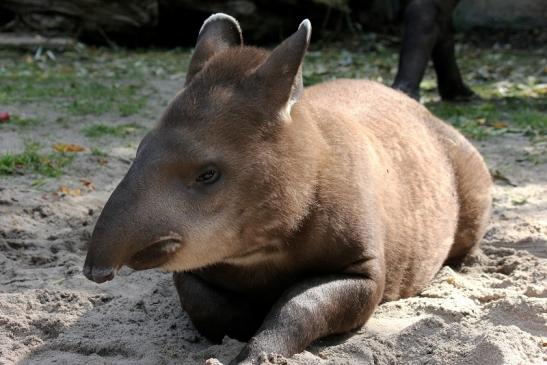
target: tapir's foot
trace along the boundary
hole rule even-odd
[[[261,306],[231,292],[214,287],[197,276],[189,273],[174,273],[174,281],[183,309],[187,312],[197,330],[208,339],[213,342],[220,342],[225,335],[246,342],[256,331],[260,325],[266,313],[261,311]]]
[[[439,93],[443,101],[460,102],[465,102],[476,101],[480,100],[480,97],[470,89],[470,88],[463,84],[462,85],[447,87],[439,87]]]
[[[410,86],[404,83],[394,83],[392,86],[394,89],[402,91],[404,93],[414,99],[418,101],[420,100],[420,92],[418,87],[416,87]]]

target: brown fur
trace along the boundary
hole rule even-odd
[[[198,52],[208,39],[207,28],[201,36],[185,89],[174,98],[154,130],[141,142],[134,165],[108,202],[94,232],[86,264],[86,275],[100,282],[124,263],[137,268],[159,267],[192,273],[174,275],[183,305],[200,331],[216,340],[225,334],[245,338],[258,331],[236,361],[251,361],[259,351],[274,351],[288,355],[301,350],[315,339],[333,333],[343,332],[364,324],[380,301],[412,296],[421,291],[446,261],[457,262],[479,245],[489,217],[491,178],[479,153],[464,137],[404,94],[372,81],[336,80],[301,90],[299,66],[309,39],[309,29],[304,26],[271,54],[257,48],[238,46]],[[221,180],[209,187],[197,187],[194,179],[204,167],[212,164],[222,171]],[[230,20],[216,22],[216,36],[227,30]]]

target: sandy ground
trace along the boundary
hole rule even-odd
[[[47,180],[43,186],[33,187],[36,176],[0,177],[0,364],[202,364],[211,356],[227,363],[242,348],[242,343],[227,338],[221,345],[213,345],[199,335],[181,309],[169,274],[155,270],[139,272],[124,268],[114,281],[98,285],[87,280],[81,273],[88,238],[102,206],[128,167],[144,130],[124,138],[107,137],[98,141],[86,138],[81,132],[82,127],[96,120],[92,117],[72,118],[68,126],[55,124],[56,112],[42,113],[48,106],[31,104],[24,107],[25,113],[42,118],[47,122],[29,130],[7,127],[0,130],[0,152],[21,151],[27,138],[38,139],[46,146],[59,142],[80,144],[87,147],[100,146],[108,155],[106,164],[86,150],[78,155],[63,177]],[[527,138],[516,134],[506,134],[476,144],[485,155],[491,169],[500,171],[511,183],[496,181],[492,222],[483,243],[483,254],[457,273],[446,266],[420,296],[381,305],[365,328],[348,335],[321,340],[291,359],[271,358],[271,363],[306,364],[539,364],[547,361],[547,164],[534,165],[521,156],[534,150]],[[149,102],[147,115],[129,118],[103,117],[101,121],[114,124],[136,122],[148,127],[153,124],[155,117],[178,88],[180,82],[168,80],[155,85],[157,91]],[[75,196],[57,192],[61,186],[82,190]],[[95,190],[82,186],[82,177],[92,182]],[[13,113],[21,112],[21,107],[0,106]]]

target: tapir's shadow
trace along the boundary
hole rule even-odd
[[[182,310],[172,279],[172,275],[154,270],[139,272],[124,269],[113,281],[99,286],[86,280],[82,274],[80,294],[73,296],[74,290],[65,291],[66,295],[60,294],[53,295],[54,290],[46,290],[52,296],[51,301],[59,301],[51,306],[51,316],[58,325],[54,331],[44,330],[43,326],[33,334],[43,343],[24,358],[20,364],[121,364],[203,364],[207,358],[214,357],[227,362],[238,353],[243,345],[236,341],[229,341],[223,345],[215,346],[202,337],[193,326],[188,316]],[[75,301],[77,309],[88,308],[76,321],[70,323],[70,315],[62,315]],[[51,321],[42,314],[40,321],[47,323]]]
[[[30,352],[19,364],[32,365],[56,363],[61,364],[203,364],[207,358],[215,357],[226,364],[238,354],[244,344],[235,340],[227,339],[220,345],[213,344],[200,335],[180,306],[178,295],[172,281],[172,275],[154,270],[137,272],[127,269],[123,269],[112,282],[99,285],[89,281],[81,275],[76,275],[67,286],[71,289],[37,291],[37,295],[44,297],[49,307],[47,314],[34,312],[30,315],[37,317],[33,334],[43,343]],[[312,344],[307,351],[319,356],[327,348],[344,353],[343,358],[359,364],[373,363],[373,352],[364,346],[353,346],[351,340],[357,332],[367,331],[362,329],[342,335],[329,336]],[[70,318],[75,318],[70,308],[84,312],[73,323]],[[79,286],[80,290],[74,291],[73,286]]]
[[[39,295],[45,296],[50,308],[48,314],[33,312],[33,316],[38,317],[33,335],[43,343],[30,352],[19,364],[118,364],[203,364],[207,358],[215,357],[226,364],[238,354],[244,344],[235,340],[227,339],[220,345],[212,344],[197,332],[186,313],[182,310],[177,293],[172,281],[172,275],[154,270],[137,272],[127,269],[123,269],[112,282],[98,285],[78,275],[67,285],[70,289],[40,291]],[[320,357],[325,349],[335,354],[339,351],[342,358],[353,363],[366,364],[374,362],[373,349],[357,344],[355,335],[368,330],[364,328],[345,334],[326,337],[313,343],[307,350]],[[75,317],[70,308],[84,312],[73,323],[70,318]],[[80,290],[72,290],[77,285]],[[57,324],[47,328],[52,322]]]

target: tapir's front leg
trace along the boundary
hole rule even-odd
[[[253,364],[262,352],[279,354],[289,356],[302,351],[314,340],[332,334],[347,332],[364,324],[371,315],[382,295],[384,280],[378,276],[372,277],[347,276],[342,275],[316,278],[307,280],[292,288],[274,305],[261,327],[248,344],[231,364]]]
[[[258,301],[251,301],[233,292],[214,287],[197,276],[190,273],[174,273],[174,282],[183,308],[191,318],[192,322],[199,332],[213,342],[220,342],[225,335],[243,341],[247,341],[259,327],[267,312]]]

